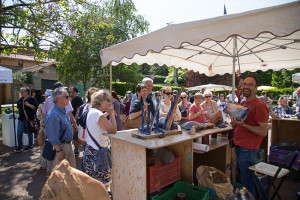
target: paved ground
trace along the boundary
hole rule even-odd
[[[36,147],[31,151],[24,152],[18,153],[13,153],[14,148],[10,148],[6,146],[2,145],[2,138],[0,138],[0,200],[23,199],[38,199],[40,195],[42,188],[45,183],[47,178],[45,170],[40,169],[40,164],[39,160],[40,152],[38,147]],[[298,180],[290,179],[286,180],[282,186],[280,193],[283,200],[289,200],[296,199],[296,192],[300,190],[300,172],[297,173]],[[82,149],[79,157],[76,157],[77,168],[80,169],[81,163],[82,153]]]
[[[40,160],[39,162],[40,153],[39,148],[35,147],[32,151],[28,151],[19,153],[13,153],[14,148],[10,148],[6,146],[2,145],[2,141],[0,138],[0,200],[9,199],[38,199],[40,195],[42,189],[47,179],[45,170],[40,169]],[[81,166],[80,161],[81,163],[82,151],[80,157],[76,157],[77,167]]]

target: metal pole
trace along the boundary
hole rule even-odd
[[[14,95],[13,87],[13,83],[11,83],[11,99],[13,114],[13,126],[14,128],[13,127],[14,131],[15,147],[15,150],[17,150],[17,144],[16,137],[15,122],[15,118],[14,103],[14,97],[13,93]]]
[[[237,41],[237,36],[233,36],[233,66],[232,81],[232,103],[235,103],[235,69],[236,57]]]
[[[110,63],[110,94],[112,91],[112,63]]]

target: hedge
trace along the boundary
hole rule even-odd
[[[120,82],[112,82],[112,90],[116,91],[120,96],[124,96],[127,91],[133,91],[131,92],[135,93],[136,84],[132,83]],[[153,87],[152,91],[158,91],[165,86],[161,85],[153,85]],[[173,89],[171,90],[178,90],[178,92],[181,88],[182,87],[169,86]]]

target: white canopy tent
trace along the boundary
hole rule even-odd
[[[16,138],[15,121],[14,105],[13,100],[13,73],[11,69],[5,68],[1,66],[0,67],[0,84],[11,84],[11,95],[12,95],[11,97],[13,113],[13,119],[14,131],[15,147],[16,148],[17,148],[16,143],[17,145]]]
[[[235,69],[237,62],[240,66],[241,72],[249,71],[253,72],[259,70],[265,71],[270,69],[277,70],[284,68],[290,70],[300,67],[300,1],[291,3],[247,12],[243,13],[184,23],[171,25],[153,32],[117,45],[101,50],[100,54],[103,66],[109,65],[114,66],[123,63],[127,65],[134,63],[141,64],[146,63],[150,65],[155,64],[179,67],[212,76],[219,74],[232,73],[233,77],[232,83],[235,84]]]
[[[217,91],[228,90],[232,90],[232,87],[224,85],[210,84],[205,84],[207,85],[202,85],[193,87],[187,88],[189,91],[196,90],[202,90],[200,89],[205,88],[205,90]]]
[[[12,69],[11,71],[11,69],[5,68],[1,66],[0,67],[0,84],[3,83],[13,83]]]

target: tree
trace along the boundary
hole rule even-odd
[[[169,70],[169,69],[166,65],[160,66],[156,64],[154,65],[153,65],[152,69],[154,72],[154,74],[164,76],[168,76]]]
[[[274,71],[272,75],[272,86],[279,88],[291,87],[292,83],[292,74],[300,72],[300,68],[299,68],[289,71],[285,69],[279,70],[281,71]]]
[[[187,76],[186,77],[185,71],[184,71],[180,68],[178,68],[177,73],[178,84],[183,85],[185,85],[186,84]],[[165,81],[165,83],[169,84],[170,85],[174,83],[174,67],[171,67],[169,71],[169,73]]]
[[[116,0],[111,1],[105,1],[97,5],[88,6],[76,20],[69,23],[68,25],[69,35],[64,37],[63,42],[59,43],[59,48],[51,48],[52,56],[59,61],[58,73],[60,74],[62,79],[71,83],[76,83],[80,81],[85,85],[88,81],[92,81],[93,85],[102,88],[108,88],[109,84],[109,67],[102,67],[99,52],[102,49],[123,41],[128,40],[148,30],[149,23],[141,16],[136,13],[136,8],[131,0],[126,1]],[[131,76],[127,76],[137,80],[140,78],[133,76],[137,68],[136,66],[128,67],[124,65],[121,65],[113,68],[113,79],[122,78],[127,74],[126,70],[131,70]]]
[[[14,0],[10,1],[0,0],[0,52],[7,54],[17,50],[19,48],[30,48],[35,51],[38,55],[42,55],[46,53],[40,49],[54,43],[53,37],[57,38],[61,35],[64,35],[66,22],[71,21],[79,14],[78,5],[83,5],[86,0],[42,0],[44,1],[36,0],[27,1],[23,0]]]

